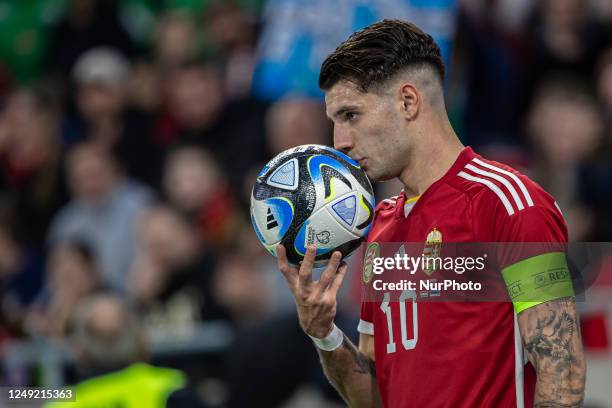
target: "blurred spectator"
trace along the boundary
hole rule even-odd
[[[612,200],[612,159],[612,48],[609,48],[602,56],[598,63],[596,82],[601,111],[605,122],[605,137],[600,148],[595,156],[587,165],[583,166],[580,173],[580,186],[581,194],[590,205],[595,209],[597,220],[595,227],[595,234],[590,238],[595,240],[606,241],[612,240],[612,214],[609,209],[609,204]]]
[[[161,153],[152,139],[151,133],[152,125],[152,116],[143,110],[128,109],[127,104],[130,63],[115,50],[110,48],[95,48],[82,55],[77,62],[73,71],[73,76],[77,87],[75,97],[78,111],[76,115],[68,118],[64,125],[64,139],[68,144],[87,139],[107,149],[113,149],[121,160],[129,175],[152,186],[157,187],[161,163]]]
[[[576,75],[585,81],[593,77],[596,62],[604,49],[609,46],[612,38],[609,24],[597,22],[589,12],[589,3],[582,0],[543,0],[538,2],[533,15],[527,26],[529,35],[530,57],[527,62],[529,71],[526,85],[531,91],[535,91],[540,83],[552,74]]]
[[[134,407],[203,407],[186,387],[187,383],[185,375],[180,371],[168,368],[156,367],[144,363],[148,358],[147,343],[138,318],[122,299],[109,295],[97,295],[82,301],[75,312],[74,327],[71,339],[76,359],[77,368],[83,381],[76,385],[75,392],[78,396],[75,402],[65,403],[50,403],[48,407],[86,407],[94,405]]]
[[[580,183],[578,177],[581,166],[588,165],[596,156],[603,144],[604,125],[594,98],[583,84],[562,77],[548,80],[538,91],[528,117],[528,133],[537,150],[537,161],[535,165],[535,178],[556,200],[563,212],[569,228],[570,238],[578,241],[587,240],[592,236],[595,220],[592,210],[579,194]]]
[[[319,144],[328,145],[331,140],[331,126],[326,117],[324,105],[320,101],[312,99],[290,98],[285,98],[273,104],[266,117],[266,135],[268,148],[271,154],[275,155],[289,148],[304,144]]]
[[[146,348],[146,338],[134,311],[130,310],[126,302],[118,296],[109,294],[98,294],[84,299],[76,305],[72,321],[73,325],[70,338],[76,359],[78,371],[84,376],[90,376],[100,371],[114,370],[128,364],[146,360],[148,352]]]
[[[255,18],[247,12],[245,8],[240,6],[233,0],[214,0],[207,9],[204,18],[204,22],[206,29],[207,39],[213,47],[215,58],[223,64],[225,96],[229,99],[241,99],[250,96],[252,78],[256,60],[255,56],[256,36]]]
[[[35,298],[42,286],[44,261],[41,254],[37,251],[27,247],[17,238],[15,211],[9,203],[3,203],[0,207],[0,332],[4,330],[6,336],[20,336],[22,332],[23,319],[28,306]],[[2,334],[0,333],[0,342],[2,341]]]
[[[212,297],[210,280],[215,266],[215,260],[211,253],[202,245],[194,229],[178,214],[170,208],[161,206],[153,208],[143,213],[139,220],[138,237],[138,254],[130,268],[127,290],[128,294],[137,304],[143,313],[145,320],[150,327],[168,333],[168,327],[173,327],[171,331],[175,336],[180,330],[188,332],[195,323],[205,319],[214,319],[225,317],[224,312],[217,305]]]
[[[58,143],[58,113],[50,97],[42,92],[29,89],[21,89],[11,95],[3,111],[0,120],[0,167],[3,171],[0,175],[0,187],[11,191],[15,196],[20,235],[28,245],[41,247],[49,223],[53,215],[68,199],[62,176],[60,147]]]
[[[234,321],[243,326],[250,326],[264,320],[269,314],[271,303],[275,295],[268,279],[261,267],[261,260],[248,258],[239,253],[231,254],[227,253],[221,257],[215,276],[213,292],[218,302],[229,310]]]
[[[52,248],[48,255],[46,275],[46,288],[34,305],[30,308],[26,322],[26,328],[30,334],[39,335],[46,335],[58,338],[64,337],[67,332],[69,321],[77,304],[82,300],[100,290],[102,286],[100,272],[96,263],[95,255],[86,244],[75,241],[68,241],[59,243]]]
[[[607,126],[612,129],[612,48],[609,48],[602,56],[598,62],[596,82],[598,96],[602,106],[603,113],[605,117]]]
[[[132,42],[118,15],[116,0],[71,0],[66,16],[54,26],[50,35],[50,42],[48,50],[48,64],[52,70],[58,71],[62,75],[63,79],[67,80],[78,58],[85,52],[95,47],[104,46],[112,47],[120,51],[123,55],[128,56],[132,54],[133,50]]]
[[[598,17],[600,21],[610,21],[612,18],[612,3],[608,0],[590,0],[590,5],[593,9],[593,13]]]
[[[162,74],[164,74],[181,65],[191,60],[197,56],[198,44],[197,31],[191,16],[180,11],[171,11],[161,15],[158,20],[154,38],[154,55],[158,68]]]
[[[106,150],[90,142],[84,142],[73,147],[68,154],[67,161],[68,182],[72,200],[57,214],[51,226],[48,239],[51,244],[66,240],[75,239],[82,240],[91,246],[99,260],[104,283],[115,289],[122,289],[125,284],[125,277],[134,256],[135,221],[141,211],[149,205],[153,198],[150,190],[137,182],[131,180],[124,175],[117,160]]]
[[[519,85],[523,74],[526,49],[523,36],[517,27],[524,22],[525,9],[529,10],[533,0],[497,0],[493,1],[465,0],[460,3],[457,24],[457,32],[453,52],[453,58],[448,76],[448,92],[447,105],[455,128],[461,135],[464,143],[476,147],[487,145],[513,145],[518,143],[520,104],[526,97],[526,89]],[[511,19],[507,14],[509,7],[513,11]]]
[[[224,108],[224,97],[219,73],[210,65],[196,62],[189,62],[181,65],[174,70],[167,84],[168,100],[168,107],[173,118],[177,121],[180,131],[187,136],[197,138],[200,143],[214,145],[222,141],[214,138],[217,135],[209,135],[205,133],[213,131]]]
[[[161,86],[162,78],[154,65],[147,60],[141,59],[133,65],[127,86],[127,105],[133,109],[141,112],[150,114],[154,117],[158,114],[162,104],[162,93]]]
[[[232,246],[220,253],[220,259],[214,280],[214,292],[220,303],[225,305],[235,318],[238,323],[247,326],[272,318],[284,316],[288,313],[294,313],[294,300],[283,275],[279,273],[276,258],[271,256],[258,239],[251,225],[244,225],[236,236]],[[248,293],[249,288],[259,288],[253,293]]]
[[[82,123],[76,123],[77,129],[68,134],[68,142],[85,138],[90,138],[98,144],[106,148],[111,148],[120,140],[123,127],[121,121],[121,115],[125,104],[126,92],[125,88],[130,70],[129,62],[112,48],[96,48],[87,52],[78,59],[72,74],[76,86],[75,93],[76,104]]]
[[[119,115],[124,106],[125,88],[130,71],[130,63],[114,49],[105,47],[98,47],[87,52],[78,59],[72,72],[74,81],[77,86],[77,92],[76,97],[79,110],[85,120],[91,122],[93,126],[100,125],[110,121]],[[103,134],[98,136],[94,127],[92,137],[112,138]]]
[[[161,139],[169,143],[179,140],[198,145],[210,151],[221,165],[232,187],[241,186],[247,170],[255,163],[262,161],[266,156],[264,144],[264,127],[263,120],[267,105],[251,100],[235,101],[231,103],[226,103],[220,76],[210,63],[190,62],[176,69],[167,82],[167,108],[169,114],[163,128],[164,133]]]
[[[225,176],[216,164],[216,160],[206,151],[196,146],[182,145],[172,150],[165,163],[163,183],[165,194],[171,204],[189,219],[192,224],[196,226],[199,236],[209,248],[220,249],[230,242],[244,223],[242,214],[238,212],[234,195]]]

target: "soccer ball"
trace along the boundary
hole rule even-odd
[[[251,218],[257,237],[271,254],[276,256],[276,246],[281,242],[286,249],[287,257],[291,264],[296,265],[303,259],[308,245],[315,244],[316,248],[315,267],[324,266],[334,250],[339,250],[345,257],[357,248],[369,231],[374,214],[375,203],[372,187],[365,173],[357,163],[346,155],[334,149],[319,145],[302,145],[282,152],[265,165],[258,176],[253,189],[251,200]]]

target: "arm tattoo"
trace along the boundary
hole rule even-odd
[[[579,323],[575,308],[574,300],[570,298],[563,298],[536,306],[531,309],[526,310],[527,314],[521,328],[524,343],[530,360],[534,366],[538,376],[534,408],[557,407],[580,407],[583,398],[585,365],[582,352]]]
[[[343,347],[347,348],[351,355],[355,364],[354,372],[361,374],[367,374],[371,375],[376,379],[376,373],[375,366],[374,362],[362,353],[344,336],[343,343]]]
[[[570,341],[575,329],[575,320],[565,311],[558,311],[550,309],[543,313],[539,314],[536,324],[535,331],[527,338],[526,347],[529,354],[536,355],[541,358],[535,361],[539,363],[544,363],[548,362],[555,365],[557,370],[561,370],[570,366],[571,362],[571,346]],[[548,361],[542,361],[544,357]]]

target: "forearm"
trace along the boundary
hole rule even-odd
[[[528,318],[523,321],[524,342],[529,358],[536,370],[537,378],[534,408],[563,407],[581,407],[583,403],[586,373],[586,367],[580,333],[578,316],[575,309],[574,299],[564,298],[537,306]]]
[[[585,381],[585,375],[584,364],[577,365],[569,364],[564,368],[560,369],[556,375],[548,373],[538,372],[537,379],[534,402],[534,408],[575,408],[582,407],[584,397]]]
[[[583,347],[579,344],[566,344],[558,352],[551,352],[548,362],[544,361],[539,361],[537,369],[537,378],[534,402],[534,408],[551,408],[582,407],[584,398],[586,371],[584,359],[582,356],[578,358],[574,355],[570,354],[571,351]]]
[[[538,375],[534,403],[534,408],[579,408],[583,406],[584,392],[584,373],[567,373],[554,378],[548,376]]]
[[[335,350],[330,352],[319,350],[319,353],[325,374],[332,384],[351,408],[371,408],[382,407],[382,405],[376,382],[376,376],[374,364],[369,358],[359,351],[355,345],[345,336],[341,346]]]
[[[340,264],[342,253],[335,250],[327,266],[317,282],[312,280],[312,271],[316,254],[316,246],[309,245],[299,270],[289,265],[284,246],[280,245],[276,248],[280,270],[287,280],[296,302],[300,324],[305,333],[313,340],[318,349],[325,374],[351,408],[373,408],[382,407],[375,377],[375,369],[369,358],[358,350],[333,323],[337,308],[336,297],[347,270],[346,264]]]

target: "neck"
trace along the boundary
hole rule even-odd
[[[417,144],[411,155],[408,165],[401,172],[399,178],[405,188],[406,193],[410,196],[422,195],[432,184],[446,174],[446,173],[454,163],[464,147],[457,137],[452,128],[449,122],[439,127],[430,127],[424,130],[421,134],[423,142]]]

